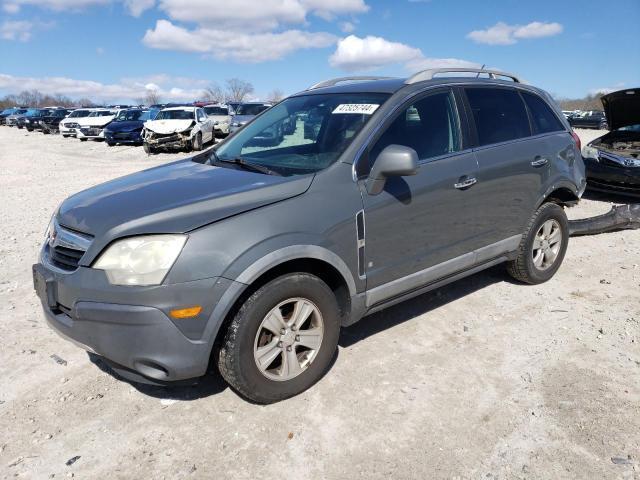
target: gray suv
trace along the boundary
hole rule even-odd
[[[213,364],[235,390],[255,403],[271,403],[298,394],[313,385],[327,371],[336,352],[340,329],[374,312],[505,261],[514,278],[533,285],[550,279],[561,265],[569,239],[564,207],[577,203],[585,187],[585,174],[578,140],[548,94],[500,71],[424,70],[407,80],[370,77],[343,78],[320,83],[271,107],[226,140],[197,156],[117,179],[73,195],[62,203],[51,220],[38,264],[33,267],[34,284],[50,326],[61,335],[105,359],[122,377],[161,384],[203,376]],[[285,125],[287,133],[276,144],[267,133]]]

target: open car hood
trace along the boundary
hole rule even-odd
[[[601,98],[608,124],[610,130],[616,130],[622,127],[640,124],[640,89],[625,89],[605,95]]]
[[[155,120],[153,121],[149,121],[145,123],[145,128],[159,134],[169,134],[173,133],[182,132],[190,128],[194,121],[195,120]]]

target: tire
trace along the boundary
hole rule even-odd
[[[33,132],[33,129],[27,128],[28,133],[29,132]]]
[[[112,147],[116,145],[116,143],[112,142],[106,142],[109,147]]]
[[[552,203],[545,203],[535,212],[521,241],[517,258],[507,264],[508,273],[515,279],[528,284],[538,284],[546,282],[553,277],[560,267],[566,253],[569,239],[569,229],[567,217],[562,207]],[[559,240],[555,235],[559,234]]]
[[[279,277],[260,288],[247,299],[236,314],[227,329],[223,341],[216,354],[219,371],[228,384],[242,396],[256,403],[265,404],[277,402],[296,395],[310,388],[327,372],[336,351],[340,328],[340,317],[338,304],[334,294],[324,282],[317,277],[304,273],[293,273]],[[301,305],[300,311],[311,312],[296,330],[289,325],[278,334],[264,327],[264,322],[273,318],[270,312],[279,311],[287,322],[293,322],[296,305]],[[265,361],[263,371],[258,368],[258,348],[269,349],[277,356]],[[314,338],[318,346],[315,350],[298,343],[304,331],[313,331],[315,335],[307,334],[308,339]],[[298,368],[287,369],[286,365],[294,365]],[[317,331],[323,332],[317,337]],[[276,320],[276,325],[282,325]]]
[[[201,132],[198,132],[195,137],[192,141],[192,150],[195,151],[200,151],[203,149],[202,134]]]
[[[63,139],[64,138],[68,138],[70,136],[67,134],[62,134]]]
[[[50,132],[47,130],[43,129],[42,132],[43,134],[48,135]]]
[[[143,145],[144,152],[149,155],[153,154],[155,153],[155,149],[145,142]]]
[[[87,138],[80,138],[78,139],[82,142],[86,142],[87,140]]]

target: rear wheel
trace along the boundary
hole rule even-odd
[[[568,220],[562,207],[552,203],[546,203],[539,208],[532,218],[521,242],[518,256],[515,260],[508,263],[507,268],[511,276],[520,281],[531,284],[538,284],[548,281],[558,270],[564,258],[568,245],[569,235]]]
[[[83,142],[87,141],[87,138],[79,138],[80,141]]]
[[[224,340],[217,354],[217,361],[220,372],[227,382],[243,396],[257,403],[273,403],[301,393],[317,382],[326,372],[336,351],[340,326],[339,308],[334,294],[320,278],[304,273],[293,273],[277,278],[260,288],[246,300],[228,327]]]

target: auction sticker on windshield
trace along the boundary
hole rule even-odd
[[[376,111],[379,106],[378,104],[340,104],[333,110],[332,114],[362,114],[371,115]]]

